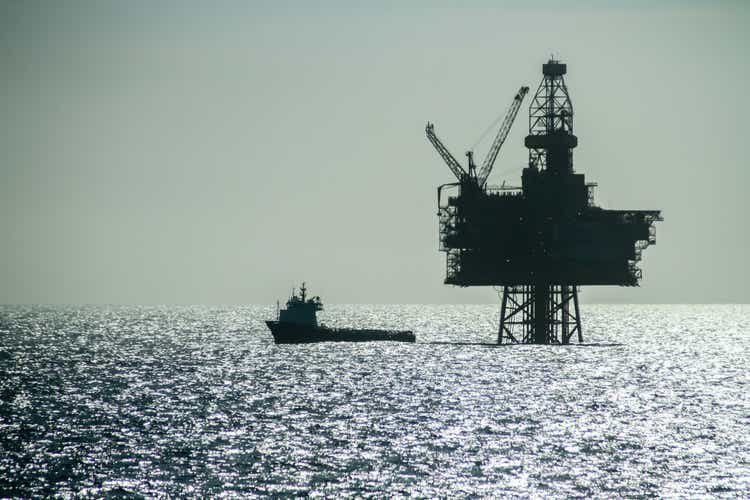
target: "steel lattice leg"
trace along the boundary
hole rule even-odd
[[[551,344],[569,344],[573,335],[577,334],[578,342],[583,342],[577,287],[572,285],[550,285],[541,283],[535,286],[504,286],[501,302],[498,336],[498,343]]]

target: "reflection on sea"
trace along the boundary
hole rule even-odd
[[[136,494],[146,496],[288,495],[359,496],[615,496],[750,495],[750,408],[748,362],[750,351],[750,306],[587,306],[583,312],[586,346],[495,346],[496,306],[330,306],[320,319],[332,326],[414,329],[419,343],[273,345],[262,321],[273,316],[272,307],[205,308],[201,307],[3,307],[0,312],[0,493],[5,496]]]

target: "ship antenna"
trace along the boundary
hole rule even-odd
[[[301,296],[303,304],[305,302],[306,294],[306,285],[304,281],[302,284],[301,291]]]

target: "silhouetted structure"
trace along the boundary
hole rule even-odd
[[[468,152],[468,173],[454,158],[435,135],[433,124],[427,123],[426,135],[459,180],[438,187],[438,209],[440,232],[440,250],[447,253],[446,284],[465,286],[501,286],[503,290],[498,343],[569,343],[574,336],[583,342],[578,301],[578,285],[607,285],[636,286],[642,273],[637,265],[646,246],[655,243],[655,221],[662,220],[659,210],[606,210],[594,205],[593,191],[595,184],[585,182],[584,175],[573,173],[573,151],[578,141],[573,132],[573,108],[564,80],[567,66],[551,58],[543,67],[543,78],[529,107],[529,134],[524,140],[529,152],[529,165],[522,171],[522,187],[486,187],[486,181],[500,148],[508,133],[528,88],[523,86],[515,97],[486,159],[477,174],[472,154]]]
[[[265,321],[276,344],[292,344],[326,342],[354,342],[387,341],[415,342],[415,336],[411,330],[386,330],[339,328],[331,328],[318,324],[316,313],[323,310],[323,304],[318,295],[308,300],[306,287],[303,281],[299,296],[293,293],[286,303],[286,309],[278,309],[276,321]]]

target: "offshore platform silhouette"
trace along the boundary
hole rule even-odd
[[[425,134],[459,181],[438,186],[438,209],[441,250],[447,253],[446,284],[462,286],[502,286],[498,343],[569,344],[572,338],[583,341],[577,288],[582,285],[606,285],[637,286],[642,274],[637,266],[646,247],[656,242],[654,222],[663,220],[659,210],[607,210],[594,205],[594,183],[586,183],[584,175],[575,173],[573,167],[573,150],[579,142],[573,132],[573,107],[564,80],[566,65],[551,58],[542,68],[543,78],[529,106],[529,131],[524,144],[529,150],[529,165],[523,169],[521,187],[487,187],[486,182],[528,89],[523,86],[515,96],[488,154],[478,172],[471,151],[467,153],[467,170],[461,166],[437,137],[432,124],[427,124]]]

